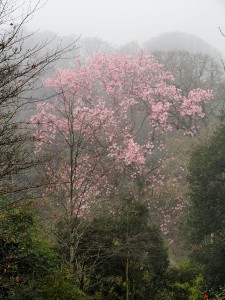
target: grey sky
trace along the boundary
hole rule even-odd
[[[145,41],[164,32],[175,31],[183,31],[195,34],[218,48],[225,53],[225,40],[219,33],[218,26],[225,30],[225,0],[62,0],[48,0],[48,3],[38,12],[29,25],[29,29],[37,29],[54,31],[62,35],[69,35],[73,34],[92,37],[97,36],[112,43],[117,44],[125,43],[134,40],[141,42]]]

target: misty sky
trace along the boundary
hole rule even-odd
[[[37,29],[54,31],[61,35],[71,35],[71,34],[94,37],[96,36],[108,41],[116,45],[135,40],[139,42],[143,42],[164,32],[177,31],[182,31],[195,34],[218,48],[225,54],[225,40],[219,32],[218,26],[225,30],[225,0],[62,0],[48,0],[48,3],[40,10],[29,24],[29,29]]]

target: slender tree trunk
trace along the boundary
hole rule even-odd
[[[70,238],[69,253],[69,262],[70,268],[72,275],[74,272],[74,266],[75,256],[74,241],[74,229],[71,229]]]
[[[215,234],[213,231],[210,235],[210,243],[213,244],[215,240]]]
[[[126,300],[129,300],[129,261],[127,256],[126,263],[126,271],[125,269],[126,277]]]

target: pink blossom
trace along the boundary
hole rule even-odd
[[[157,150],[165,151],[165,146],[161,139],[167,132],[179,127],[182,119],[189,117],[195,120],[204,117],[202,102],[212,99],[212,92],[199,89],[191,91],[186,99],[174,85],[173,76],[156,61],[152,55],[139,54],[126,56],[99,54],[93,56],[84,67],[78,63],[75,69],[61,69],[57,71],[54,77],[43,81],[46,86],[55,90],[58,94],[51,103],[41,103],[37,105],[37,114],[30,119],[35,128],[36,152],[47,151],[56,155],[56,162],[47,164],[46,171],[52,182],[57,182],[54,189],[63,191],[67,199],[73,193],[73,199],[68,200],[68,205],[72,205],[75,212],[88,207],[87,203],[104,194],[108,194],[113,185],[111,181],[115,173],[124,174],[129,178],[134,178],[140,175],[149,173],[149,167],[147,163]],[[156,186],[163,186],[164,177],[147,175],[147,181]],[[159,157],[155,165],[160,165],[161,161]],[[195,129],[195,124],[192,128],[188,128],[192,133]],[[177,206],[176,210],[182,209],[181,205]]]

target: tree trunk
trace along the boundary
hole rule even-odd
[[[74,230],[71,230],[70,238],[69,253],[69,262],[71,273],[74,274],[74,266],[75,256],[74,241]]]
[[[125,270],[126,276],[126,300],[129,300],[129,261],[127,256],[126,263],[126,272]]]

